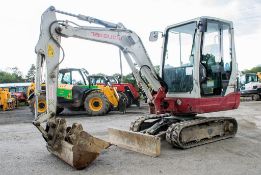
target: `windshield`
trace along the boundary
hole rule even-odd
[[[109,79],[107,79],[103,76],[89,76],[90,82],[92,85],[102,84],[111,86],[110,82],[107,80]]]
[[[246,84],[250,82],[258,82],[258,80],[257,75],[253,74],[247,74],[240,77],[240,82],[242,85]]]
[[[167,30],[165,50],[164,56],[163,79],[167,84],[169,89],[169,93],[178,92],[190,92],[193,88],[193,75],[194,53],[194,41],[196,30],[196,22],[192,22],[187,24],[171,28]]]
[[[26,92],[26,87],[17,87],[16,90],[18,92]]]
[[[109,76],[107,77],[110,82],[114,84],[117,84],[117,81],[115,77]]]

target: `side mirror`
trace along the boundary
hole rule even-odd
[[[159,32],[157,31],[152,31],[151,33],[150,31],[149,41],[157,41],[158,40]]]

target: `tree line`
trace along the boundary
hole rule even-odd
[[[32,82],[34,80],[35,72],[36,68],[34,64],[32,64],[25,77],[23,77],[23,75],[21,71],[16,67],[10,68],[9,71],[4,71],[0,70],[0,83],[15,83],[28,82]]]
[[[257,66],[250,69],[247,69],[241,72],[244,74],[247,73],[254,73],[261,72],[261,66]]]
[[[12,68],[11,67],[9,71],[1,71],[0,69],[0,83],[10,83],[27,82],[33,82],[34,80],[36,69],[35,65],[33,64],[31,64],[31,66],[27,73],[25,77],[23,77],[23,75],[21,71],[16,67]],[[136,83],[136,81],[132,73],[128,73],[130,74],[124,75],[121,78],[122,82],[129,83],[134,84],[132,85],[137,86]],[[118,73],[112,75],[115,77],[119,77],[121,75]],[[159,72],[159,66],[155,66],[157,73]],[[104,75],[106,74],[100,73],[95,74],[98,75]]]
[[[16,67],[10,68],[10,70],[8,71],[1,71],[0,69],[0,83],[11,83],[26,82],[30,82],[34,81],[34,79],[36,68],[34,64],[31,64],[31,66],[27,73],[25,77],[23,77],[23,75],[21,71]],[[127,83],[131,83],[136,86],[136,81],[131,72],[130,74],[124,75],[122,76],[121,81]],[[261,66],[257,66],[250,69],[247,69],[241,72],[244,74],[247,73],[254,73],[261,72]],[[159,67],[158,64],[155,68],[156,72],[159,73]],[[117,73],[115,74],[113,74],[113,76],[118,77],[121,75]],[[104,75],[103,73],[99,73],[96,75]]]

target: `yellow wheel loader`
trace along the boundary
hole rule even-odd
[[[12,110],[16,108],[17,104],[17,100],[16,98],[11,96],[11,93],[7,90],[9,89],[1,88],[0,89],[0,108],[4,111],[8,110]]]
[[[164,139],[173,146],[185,149],[225,139],[234,137],[237,132],[238,125],[236,119],[229,117],[198,117],[197,114],[237,109],[240,102],[240,94],[237,87],[237,67],[234,42],[234,30],[232,22],[212,17],[201,17],[177,24],[168,26],[164,32],[151,31],[150,40],[155,41],[161,36],[164,41],[160,75],[158,75],[139,36],[134,32],[128,29],[121,23],[116,24],[88,16],[78,15],[57,10],[53,7],[49,7],[42,15],[40,37],[35,49],[37,56],[35,97],[40,97],[42,78],[46,81],[47,112],[38,116],[36,112],[33,124],[39,129],[47,143],[48,150],[75,168],[85,168],[98,156],[102,149],[106,148],[111,144],[94,137],[85,132],[80,124],[74,124],[68,127],[64,118],[56,118],[58,73],[59,67],[65,56],[61,41],[63,37],[71,37],[99,42],[117,46],[121,51],[130,67],[135,78],[149,100],[150,114],[139,118],[130,124],[130,131],[126,131],[114,129],[109,129],[110,143],[153,156],[160,156],[160,141]],[[68,20],[56,20],[56,13],[75,18],[82,21],[98,25],[99,27],[78,25],[76,22]],[[45,73],[41,72],[46,64]],[[59,61],[61,51],[63,52]]]

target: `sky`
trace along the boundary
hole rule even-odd
[[[25,76],[28,71],[30,66],[36,62],[36,56],[34,49],[39,37],[41,15],[50,5],[55,6],[56,9],[76,14],[81,14],[97,18],[115,23],[121,22],[126,27],[136,32],[140,37],[154,65],[159,65],[161,57],[162,43],[161,39],[156,42],[149,42],[148,38],[151,31],[163,31],[168,26],[180,22],[201,16],[212,16],[233,21],[235,32],[235,43],[238,66],[240,70],[248,69],[261,64],[261,58],[260,54],[261,44],[261,0],[162,0],[131,0],[127,1],[121,0],[75,0],[71,1],[65,0],[10,0],[1,2],[0,10],[1,28],[0,26],[1,42],[0,70],[6,71],[11,67],[18,67]],[[89,41],[71,38],[62,40],[62,46],[64,47],[66,56],[60,67],[65,67],[86,68],[91,74],[98,73],[103,73],[111,75],[120,72],[119,50],[115,46]],[[123,57],[123,73],[128,75],[131,71]],[[61,20],[66,20],[68,17],[62,16]]]

